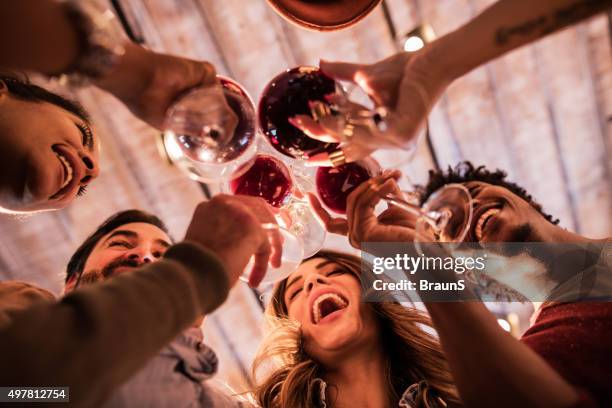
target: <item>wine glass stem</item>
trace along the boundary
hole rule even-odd
[[[397,206],[398,207],[420,217],[424,220],[438,233],[440,229],[438,223],[439,219],[442,215],[441,213],[434,211],[427,212],[423,210],[418,206],[402,199],[391,195],[388,195],[382,198],[387,202]]]

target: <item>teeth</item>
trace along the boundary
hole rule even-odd
[[[312,310],[314,318],[314,323],[317,324],[321,319],[321,312],[319,306],[321,302],[327,299],[331,299],[341,308],[345,308],[348,304],[343,298],[338,295],[334,293],[326,293],[319,296],[313,303],[313,308]]]
[[[483,214],[481,216],[478,220],[475,231],[475,234],[478,241],[482,240],[483,227],[488,218],[495,215],[499,213],[501,211],[498,209],[489,209]]]
[[[61,186],[60,189],[61,189],[67,186],[71,181],[74,173],[72,168],[69,162],[65,157],[58,153],[56,153],[57,157],[58,157],[65,168],[67,173],[67,176],[64,182]]]

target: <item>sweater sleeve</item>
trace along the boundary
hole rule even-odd
[[[580,399],[573,408],[592,407],[612,407],[612,392],[610,386],[612,375],[612,368],[609,362],[611,357],[609,340],[612,336],[612,302],[585,302],[551,304],[544,307],[533,326],[526,331],[521,340],[536,352],[568,382],[576,388]]]
[[[210,313],[226,299],[230,286],[223,267],[216,256],[197,244],[185,242],[170,247],[163,259],[133,272],[114,277],[106,282],[79,289],[58,302],[43,302],[19,313],[12,314],[10,322],[0,330],[0,386],[70,386],[70,406],[98,406],[110,392],[137,371],[151,357],[202,314]]]

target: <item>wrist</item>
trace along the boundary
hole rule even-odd
[[[153,72],[150,55],[152,52],[138,45],[128,41],[124,46],[125,52],[118,62],[116,66],[103,77],[96,80],[94,84],[100,88],[110,93],[128,105],[133,102],[133,99],[138,96],[144,91],[151,80]]]
[[[179,262],[193,273],[194,282],[201,297],[201,303],[204,313],[207,314],[213,311],[225,301],[228,295],[231,284],[226,271],[226,266],[216,253],[202,246],[196,242],[184,241],[170,247],[164,255],[164,258],[174,260]]]
[[[428,71],[441,83],[448,85],[458,78],[470,71],[464,59],[466,55],[465,48],[457,45],[457,39],[460,35],[458,30],[442,37],[431,43],[423,49],[422,56],[423,63]]]

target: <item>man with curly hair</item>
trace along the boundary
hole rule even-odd
[[[591,239],[562,228],[522,187],[506,179],[506,173],[500,170],[492,171],[465,162],[445,171],[430,171],[428,183],[420,189],[421,204],[442,186],[455,183],[464,185],[473,197],[473,220],[465,241],[504,247],[514,242],[519,249],[542,244],[553,251],[568,244],[587,249],[579,264],[566,262],[544,263],[544,273],[537,276],[533,283],[546,284],[551,294],[572,277],[567,274],[577,275],[584,270],[594,271],[597,277],[601,296],[584,301],[544,302],[536,312],[532,324],[519,341],[503,331],[483,303],[475,301],[453,302],[425,302],[448,360],[462,400],[468,406],[523,407],[581,407],[612,406],[612,392],[609,385],[612,374],[609,340],[612,336],[612,292],[610,282],[610,239]],[[360,248],[366,242],[413,242],[415,235],[415,219],[393,206],[380,215],[373,210],[385,195],[397,192],[398,172],[388,172],[361,185],[350,194],[347,205],[347,219],[333,219],[323,208],[314,196],[310,197],[314,208],[329,231],[348,235],[352,245]],[[518,273],[513,268],[505,273]]]

